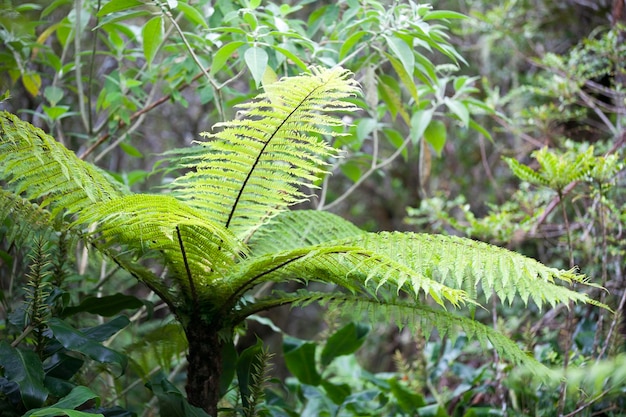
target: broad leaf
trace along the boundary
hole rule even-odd
[[[321,355],[321,361],[322,365],[326,366],[332,362],[337,357],[354,353],[361,347],[364,342],[369,331],[369,327],[351,322],[328,338]]]
[[[49,326],[54,336],[66,349],[78,352],[87,356],[96,361],[104,363],[114,363],[119,365],[123,370],[126,366],[128,360],[126,356],[122,354],[104,346],[100,343],[96,341],[87,334],[72,327],[60,319],[54,318],[49,321]]]
[[[27,409],[41,406],[49,394],[43,384],[44,374],[42,364],[38,357],[33,351],[14,348],[5,341],[0,341],[0,365],[3,370],[4,376],[10,381],[17,383],[19,387],[22,401]]]
[[[321,376],[317,370],[315,359],[316,344],[310,342],[306,342],[292,337],[286,336],[283,343],[283,350],[285,362],[289,370],[301,383],[316,386],[320,384],[321,380]]]

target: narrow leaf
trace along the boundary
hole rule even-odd
[[[407,43],[400,39],[396,37],[389,36],[385,36],[385,38],[389,47],[397,58],[401,61],[406,71],[409,75],[413,74],[415,63],[415,58],[412,50]]]
[[[101,17],[111,13],[125,10],[139,6],[143,5],[142,1],[136,0],[112,0],[105,4],[100,10],[97,14],[98,17]]]
[[[245,42],[239,41],[233,41],[222,46],[213,56],[213,61],[212,61],[210,74],[213,75],[221,70],[237,49],[243,45],[245,45]]]
[[[180,1],[177,5],[177,9],[181,11],[188,21],[197,25],[202,25],[205,29],[209,29],[208,25],[202,14],[194,7],[188,4]]]
[[[163,40],[163,20],[162,16],[156,16],[147,22],[142,29],[143,47],[144,55],[148,64],[150,66]]]
[[[63,316],[66,317],[81,312],[86,312],[106,317],[110,317],[125,309],[136,309],[141,307],[144,305],[142,301],[135,297],[119,293],[110,296],[98,297],[89,297],[85,299],[77,306],[67,308],[63,310]]]
[[[444,100],[444,102],[449,109],[459,118],[461,122],[463,127],[468,126],[469,122],[469,112],[466,106],[462,103],[458,101],[450,99],[447,96]]]

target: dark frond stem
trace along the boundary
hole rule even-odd
[[[179,226],[177,224],[176,228],[177,236],[186,272],[190,287],[191,294],[193,302],[193,306],[194,312],[198,307],[198,298],[195,286],[187,258],[182,239]]]
[[[262,157],[271,140],[275,137],[282,127],[302,105],[320,86],[318,86],[309,92],[301,101],[280,124],[274,131],[263,146],[241,186],[230,212],[226,222],[225,227],[228,228],[231,222],[242,195],[255,169]]]
[[[266,275],[276,271],[281,268],[285,266],[306,256],[307,255],[302,255],[295,258],[286,261],[268,270],[262,272],[254,276],[247,281],[236,290],[233,293],[225,302],[222,306],[223,310],[227,309],[231,306],[234,301],[239,299],[249,286],[258,279]]]

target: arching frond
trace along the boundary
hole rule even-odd
[[[267,282],[285,282],[290,280],[307,281],[317,281],[337,285],[354,293],[358,292],[374,296],[382,285],[417,296],[422,292],[443,306],[446,301],[456,306],[466,302],[472,303],[465,291],[449,287],[383,253],[377,253],[357,244],[351,245],[347,239],[312,246],[283,251],[249,259],[237,265],[229,280],[234,292],[230,300],[233,304],[237,297],[241,297],[245,292],[260,284]]]
[[[72,152],[39,129],[7,112],[0,112],[0,180],[4,180],[15,193],[32,201],[39,200],[42,207],[50,207],[53,216],[64,210],[70,213],[74,213],[97,203],[108,200],[122,194],[121,186],[100,169],[81,160]]]
[[[251,250],[255,255],[260,255],[319,244],[340,239],[362,235],[367,233],[343,218],[328,212],[312,210],[297,210],[295,211],[286,211],[279,214],[257,231],[249,243]]]
[[[353,294],[338,292],[316,292],[302,290],[294,292],[275,291],[271,295],[248,304],[242,304],[239,309],[237,319],[241,320],[250,315],[275,307],[285,305],[300,307],[315,303],[325,306],[330,310],[339,311],[346,317],[360,319],[368,316],[372,322],[391,321],[400,327],[407,327],[412,331],[423,335],[427,338],[434,329],[442,336],[447,335],[452,338],[457,337],[461,331],[470,339],[477,340],[484,350],[494,349],[503,358],[532,372],[537,376],[545,380],[550,370],[525,352],[511,339],[490,327],[472,319],[450,312],[435,308],[423,303],[416,303],[411,300],[398,297],[391,299],[383,299],[372,297],[365,297],[361,294]]]
[[[106,249],[121,246],[122,250],[130,249],[148,255],[157,253],[166,265],[174,271],[180,285],[190,292],[210,287],[208,280],[221,278],[245,252],[245,248],[230,231],[205,218],[201,213],[172,197],[163,195],[147,195],[143,194],[120,197],[82,211],[75,223],[97,224],[93,233]]]
[[[499,247],[470,239],[451,236],[409,233],[385,232],[377,234],[368,234],[358,239],[345,242],[347,244],[362,245],[363,248],[388,257],[416,272],[432,278],[444,285],[454,288],[467,290],[469,294],[474,294],[477,287],[481,285],[488,300],[494,293],[504,301],[512,302],[517,295],[527,304],[530,299],[540,307],[546,304],[553,306],[559,303],[571,301],[597,304],[584,293],[573,291],[561,285],[557,285],[557,281],[568,284],[574,282],[592,285],[586,281],[584,276],[571,272],[548,267],[533,259]]]
[[[337,135],[335,128],[342,126],[341,120],[329,113],[356,109],[346,99],[359,91],[348,71],[337,68],[329,70],[314,69],[312,74],[286,78],[266,88],[266,93],[259,96],[257,101],[239,106],[245,114],[243,119],[222,123],[215,127],[224,129],[216,133],[204,133],[209,140],[200,144],[205,150],[200,157],[189,155],[184,159],[186,166],[192,170],[172,183],[176,196],[203,211],[211,218],[230,229],[243,240],[247,239],[256,228],[290,205],[302,201],[306,197],[301,190],[302,185],[310,185],[325,169],[327,159],[337,155],[337,151],[322,139],[322,135]]]

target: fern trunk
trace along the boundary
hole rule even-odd
[[[220,397],[220,379],[222,372],[222,361],[223,341],[220,340],[217,327],[200,320],[192,320],[187,325],[185,330],[189,347],[186,391],[189,403],[194,406],[201,408],[213,417],[217,417],[218,404]]]

